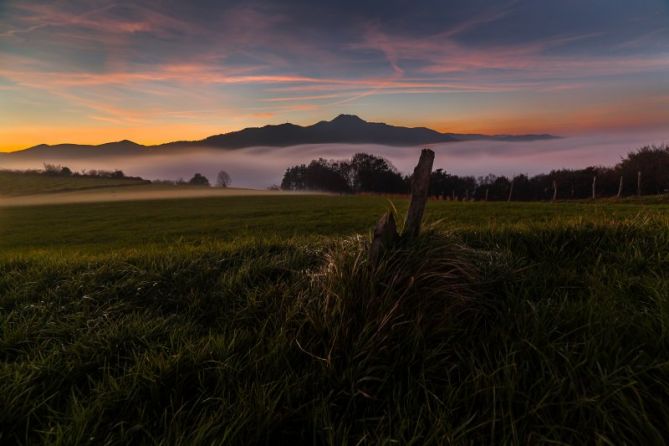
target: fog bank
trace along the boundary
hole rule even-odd
[[[166,153],[115,158],[75,159],[43,159],[32,161],[13,161],[11,156],[0,159],[0,168],[11,169],[42,168],[42,161],[66,165],[74,170],[91,169],[121,169],[128,175],[152,179],[188,179],[196,172],[204,174],[214,183],[218,170],[226,170],[232,178],[232,184],[237,187],[265,188],[280,183],[286,168],[318,158],[337,159],[348,158],[359,151],[382,156],[389,160],[403,173],[411,172],[418,158],[420,147],[402,147],[367,144],[315,144],[286,147],[254,147],[236,150],[198,149],[182,150]],[[499,175],[511,175],[523,173],[531,175],[560,168],[582,168],[591,165],[613,165],[629,152],[645,145],[669,143],[669,131],[662,134],[634,134],[576,137],[544,141],[518,142],[477,141],[435,144],[430,146],[436,153],[435,166],[456,174],[477,176],[492,173]]]

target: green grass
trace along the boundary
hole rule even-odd
[[[641,201],[619,203],[428,203],[432,229],[412,244],[401,244],[374,269],[366,262],[366,234],[388,203],[377,197],[230,197],[0,209],[0,443],[93,444],[545,444],[664,444],[669,417],[669,223],[666,204]],[[407,202],[396,202],[401,212]]]
[[[15,196],[57,192],[74,191],[100,188],[130,186],[137,185],[146,184],[147,182],[143,180],[129,179],[121,179],[86,177],[64,176],[52,176],[35,173],[29,173],[6,171],[0,170],[0,196]]]
[[[169,245],[177,241],[194,244],[204,241],[232,241],[242,239],[261,240],[267,237],[295,238],[349,235],[369,231],[379,217],[390,205],[389,201],[381,197],[327,196],[269,196],[154,200],[5,208],[0,208],[0,251],[9,252],[36,249],[95,252],[152,245]],[[669,216],[669,204],[654,204],[650,207],[644,200],[615,203],[564,202],[558,203],[454,202],[429,201],[426,220],[438,224],[439,228],[466,231],[494,228],[540,226],[549,223],[600,222],[645,216]],[[401,199],[393,201],[401,213],[406,209],[407,200]]]

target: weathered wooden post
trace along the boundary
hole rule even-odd
[[[641,171],[638,171],[637,176],[637,195],[640,196],[641,196],[641,183],[642,175]]]
[[[552,201],[556,201],[557,197],[557,184],[556,180],[553,180],[553,194]]]
[[[403,237],[414,237],[418,235],[420,231],[420,227],[427,199],[432,168],[435,155],[433,151],[429,149],[423,149],[418,163],[414,170],[411,182],[411,198],[409,208],[405,222],[403,233]]]
[[[419,234],[421,222],[428,197],[431,173],[433,163],[435,154],[432,150],[427,149],[423,149],[418,163],[414,170],[411,182],[411,198],[402,236],[408,238],[416,237]],[[384,250],[392,246],[400,237],[397,231],[395,219],[393,213],[390,211],[384,214],[377,223],[374,230],[373,239],[369,251],[369,260],[372,265],[376,265]]]
[[[513,177],[510,184],[510,188],[507,200],[509,203],[512,199],[513,192],[514,186],[514,180]]]
[[[489,193],[489,188],[486,188],[485,193],[485,201],[488,201]]]
[[[619,182],[619,186],[617,194],[617,198],[619,199],[622,197],[623,187],[623,175],[621,175],[620,178]]]
[[[593,176],[592,189],[592,199],[595,200],[596,198],[596,185],[597,175]]]
[[[396,227],[396,223],[392,211],[387,211],[378,222],[374,230],[373,238],[369,253],[369,258],[371,263],[376,264],[381,256],[383,250],[393,245],[397,240],[399,238]]]

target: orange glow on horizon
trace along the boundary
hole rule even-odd
[[[47,144],[51,145],[66,144],[97,145],[122,140],[130,140],[139,144],[152,145],[184,140],[199,140],[217,134],[237,130],[236,128],[222,126],[197,125],[168,125],[145,128],[141,127],[79,127],[49,126],[34,126],[16,127],[0,131],[0,152],[10,152],[26,149],[41,144]]]
[[[494,116],[433,121],[413,121],[405,122],[361,117],[371,122],[386,122],[391,125],[413,127],[426,127],[445,133],[475,133],[491,135],[506,134],[539,134],[548,133],[560,136],[569,136],[587,133],[666,128],[665,117],[653,110],[630,106],[624,114],[617,110],[593,108],[579,110],[568,116],[549,114],[544,115],[536,114],[531,117],[510,114],[504,117]],[[0,152],[11,152],[25,149],[41,144],[68,144],[97,145],[122,140],[130,140],[142,145],[153,145],[177,141],[192,140],[200,140],[210,136],[268,124],[269,116],[259,116],[252,120],[245,120],[237,124],[170,124],[146,127],[84,126],[77,127],[55,126],[18,126],[0,130]],[[294,123],[306,126],[315,123],[319,119],[312,119]],[[273,118],[274,124],[281,123]]]

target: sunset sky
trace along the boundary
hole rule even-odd
[[[423,1],[400,0],[319,2],[311,0],[252,1],[213,1],[0,0],[0,151],[10,151],[42,143],[99,143],[127,138],[146,144],[182,139],[196,139],[249,126],[288,122],[309,124],[344,113],[357,114],[367,120],[457,132],[512,133],[548,132],[562,135],[669,130],[669,0],[493,0]]]

